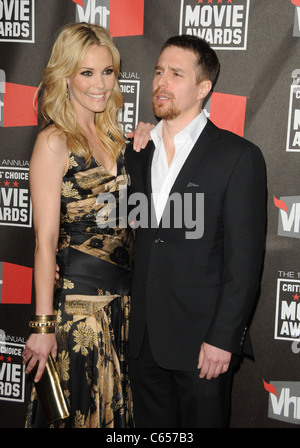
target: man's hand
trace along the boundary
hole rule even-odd
[[[200,371],[199,378],[205,378],[209,380],[213,378],[217,378],[220,374],[225,373],[228,369],[231,359],[231,353],[229,352],[213,346],[206,343],[203,343],[200,350],[199,358],[197,367]]]

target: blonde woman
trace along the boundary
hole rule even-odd
[[[131,278],[133,237],[130,229],[110,220],[110,216],[118,217],[119,192],[129,184],[124,162],[124,138],[117,119],[117,112],[123,102],[117,79],[120,65],[120,56],[108,32],[100,26],[81,23],[66,26],[59,35],[55,43],[39,89],[42,94],[41,113],[45,126],[37,138],[30,163],[30,183],[36,239],[35,268],[36,313],[30,324],[34,331],[29,337],[23,354],[28,374],[38,362],[35,382],[41,378],[49,353],[55,358],[64,394],[70,410],[70,417],[55,424],[61,427],[131,427],[133,422],[131,394],[127,371],[127,344]],[[33,388],[26,425],[38,427],[45,425],[43,417]],[[60,278],[53,297],[53,284],[56,262],[59,266]],[[107,194],[115,200],[110,201],[112,216],[107,213]]]

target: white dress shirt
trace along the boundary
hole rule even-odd
[[[182,167],[208,121],[203,111],[179,133],[174,137],[175,153],[170,166],[168,164],[166,152],[162,136],[162,131],[163,121],[162,119],[151,132],[151,137],[155,146],[155,150],[153,156],[151,171],[152,193],[152,197],[156,214],[157,222],[159,224],[164,210],[172,187]]]

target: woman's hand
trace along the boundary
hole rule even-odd
[[[23,352],[23,362],[26,366],[26,373],[30,373],[38,361],[38,366],[37,371],[34,378],[34,382],[38,382],[40,379],[44,371],[46,363],[50,353],[55,360],[57,353],[57,344],[56,337],[55,333],[39,334],[41,333],[32,333],[25,344],[25,348]]]
[[[137,127],[136,127],[135,131],[132,132],[127,134],[126,136],[131,139],[133,138],[133,147],[135,151],[140,152],[140,150],[145,148],[147,144],[151,139],[150,132],[150,131],[156,126],[150,123],[139,122]]]

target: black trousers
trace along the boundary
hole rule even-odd
[[[129,356],[129,374],[132,388],[135,424],[137,428],[227,428],[229,423],[232,379],[234,369],[230,368],[227,372],[214,379],[208,380],[199,378],[199,371],[196,367],[194,371],[175,371],[162,368],[158,366],[153,357],[146,332],[141,352],[138,359]],[[194,363],[197,365],[197,358]]]

